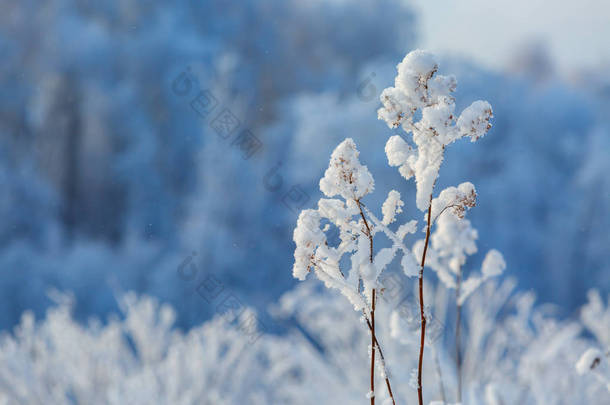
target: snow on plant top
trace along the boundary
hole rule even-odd
[[[391,129],[400,126],[407,132],[411,132],[414,146],[410,145],[399,136],[390,137],[386,145],[386,152],[390,166],[398,166],[401,174],[407,180],[414,175],[417,185],[417,207],[423,211],[427,210],[434,185],[442,162],[445,147],[461,137],[469,136],[473,142],[484,136],[491,127],[492,108],[487,101],[475,101],[458,116],[454,116],[455,100],[452,95],[456,88],[456,80],[454,76],[437,75],[438,65],[431,53],[417,50],[406,55],[402,62],[398,64],[394,87],[385,88],[380,97],[383,106],[378,110],[378,118],[384,120]],[[415,114],[418,110],[422,113],[419,121],[414,122]]]
[[[326,196],[331,197],[340,195],[346,200],[357,200],[374,190],[374,183],[373,178],[366,166],[361,165],[358,159],[359,153],[354,142],[351,138],[347,138],[340,144],[336,148],[332,153],[329,166],[320,182],[320,189]]]
[[[374,189],[374,180],[367,167],[361,164],[358,158],[359,153],[353,140],[349,137],[336,147],[331,156],[329,166],[320,182],[320,190],[328,197],[340,196],[344,199],[319,199],[318,208],[305,210],[299,215],[293,237],[296,247],[294,255],[295,261],[293,268],[294,277],[303,281],[311,269],[327,288],[335,288],[348,298],[357,311],[367,306],[364,296],[359,291],[358,283],[359,277],[374,283],[378,272],[366,262],[369,258],[368,239],[362,232],[363,226],[360,220],[359,200]],[[340,261],[344,254],[352,252],[352,266],[347,278],[340,268]],[[340,242],[337,247],[329,246],[326,233],[332,226],[338,229]]]
[[[315,210],[303,210],[300,214],[297,221],[297,226],[293,234],[293,239],[296,245],[294,256],[295,260],[293,268],[293,276],[301,281],[305,280],[307,274],[312,263],[316,247],[325,242],[325,235],[319,231],[320,221],[320,214]]]

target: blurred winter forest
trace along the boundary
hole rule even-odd
[[[1,81],[0,111],[1,199],[0,291],[5,309],[0,315],[0,326],[12,327],[26,308],[40,316],[49,303],[46,291],[50,287],[75,293],[77,316],[102,315],[117,309],[115,296],[130,290],[153,295],[177,308],[179,324],[186,327],[208,318],[213,311],[192,294],[197,284],[177,278],[176,267],[193,253],[201,274],[213,274],[249,304],[262,309],[291,287],[292,231],[299,210],[315,202],[317,184],[332,149],[346,136],[354,138],[383,190],[400,177],[387,166],[380,144],[384,127],[376,118],[379,92],[392,81],[394,66],[416,43],[417,20],[410,8],[397,1],[328,2],[272,1],[189,1],[170,6],[162,2],[14,1],[8,0],[0,17]],[[534,289],[541,300],[558,304],[565,315],[582,303],[589,288],[610,283],[607,253],[610,242],[609,124],[610,78],[606,70],[584,73],[567,82],[556,75],[543,46],[525,46],[516,53],[506,74],[489,72],[460,59],[443,60],[444,67],[460,77],[459,99],[469,103],[478,96],[494,105],[495,119],[491,135],[474,149],[456,147],[448,156],[441,187],[468,179],[478,186],[481,205],[472,218],[488,243],[503,251],[521,289]],[[211,122],[226,107],[239,122],[232,139],[220,137]],[[191,105],[201,89],[209,91],[219,105],[208,114]],[[247,128],[259,143],[251,155],[233,141]],[[173,86],[185,71],[192,86],[188,92]]]
[[[212,331],[232,335],[218,318],[201,325],[218,311],[200,295],[201,282],[211,279],[242,304],[256,310],[267,332],[283,333],[301,317],[323,338],[291,334],[283,341],[269,333],[246,360],[264,368],[290,351],[296,364],[269,370],[264,384],[273,385],[278,373],[288,372],[299,385],[335,383],[334,390],[344,383],[315,354],[337,347],[322,326],[330,321],[293,303],[307,286],[294,290],[292,233],[300,209],[312,207],[320,196],[318,185],[333,148],[347,136],[355,140],[380,192],[367,197],[370,206],[380,206],[389,190],[396,187],[408,203],[414,200],[414,187],[406,187],[396,170],[388,166],[383,147],[389,130],[376,118],[380,91],[392,83],[397,62],[418,45],[418,19],[409,3],[396,0],[312,0],[185,1],[170,4],[163,1],[3,0],[0,16],[0,262],[1,330],[15,331],[21,343],[3,340],[4,362],[20,367],[18,352],[36,347],[33,319],[42,320],[39,338],[57,349],[67,343],[53,334],[65,329],[73,341],[90,342],[91,363],[106,356],[123,365],[111,377],[124,384],[103,401],[120,404],[125,393],[149,384],[148,375],[133,376],[133,361],[124,354],[141,346],[140,357],[162,368],[204,346],[231,355]],[[448,151],[438,188],[470,181],[477,186],[479,204],[469,217],[482,236],[481,252],[493,247],[502,250],[520,297],[519,315],[531,304],[532,290],[538,302],[555,304],[553,314],[572,321],[594,287],[604,294],[610,289],[610,75],[608,67],[560,75],[543,44],[531,43],[518,48],[503,71],[490,71],[463,57],[439,55],[444,69],[457,75],[459,110],[477,99],[489,100],[494,110],[493,129],[473,148],[459,144]],[[317,393],[299,397],[297,391],[269,393],[240,373],[251,403],[314,403]],[[530,345],[543,347],[551,331],[567,330],[570,340],[579,334],[571,325],[554,326],[521,338]],[[82,386],[67,396],[77,403],[102,403],[94,389]],[[181,385],[218,366],[208,358],[210,365],[193,363]],[[340,319],[338,299],[326,293],[311,305],[326,305]],[[219,394],[207,393],[210,403],[238,403],[224,397],[222,384],[209,379]],[[108,318],[113,313],[138,314],[153,326]],[[123,343],[114,342],[118,322],[124,322],[133,335]],[[70,320],[69,307],[78,323],[101,318],[102,324],[84,330]],[[346,327],[344,336],[355,348],[363,337]],[[169,305],[155,325],[156,302]],[[325,397],[352,404],[343,391]],[[144,335],[163,336],[154,348]],[[526,364],[511,368],[517,381]],[[63,367],[70,362],[46,359],[47,364]],[[306,339],[297,355],[290,345]],[[352,352],[344,348],[335,355],[348,359]],[[317,366],[303,371],[297,359]],[[221,373],[232,373],[230,364],[222,361]],[[364,392],[353,389],[355,401],[362,401]],[[37,395],[46,397],[48,387],[40,386]],[[199,398],[197,388],[191,384],[191,398]],[[580,351],[565,361],[572,366]],[[166,392],[168,403],[181,403]],[[349,321],[358,325],[357,316],[350,313]],[[149,297],[140,301],[128,292]]]

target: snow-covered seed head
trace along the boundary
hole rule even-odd
[[[418,209],[425,212],[428,208],[430,199],[444,156],[445,147],[463,137],[470,137],[471,141],[475,141],[485,135],[491,127],[492,109],[487,101],[475,101],[458,116],[455,111],[455,100],[453,96],[457,83],[454,76],[437,75],[438,65],[431,53],[417,50],[408,54],[398,66],[394,86],[384,90],[381,95],[382,106],[378,111],[378,118],[385,121],[389,127],[395,128],[400,125],[407,132],[412,133],[412,146],[397,136],[392,136],[386,145],[386,152],[390,166],[398,166],[401,174],[407,180],[414,176],[417,187],[416,201]],[[414,122],[417,110],[421,112],[420,121]]]
[[[466,209],[475,207],[477,194],[473,184],[468,182],[467,182],[459,185],[455,200],[452,207],[454,215],[455,215],[461,219],[464,218],[465,213]]]
[[[472,208],[476,205],[476,190],[473,184],[469,182],[465,182],[456,187],[449,187],[443,190],[437,198],[433,199],[432,204],[432,214],[435,218],[441,215],[444,211],[448,211],[460,219],[463,219],[467,209]]]
[[[405,95],[405,94],[395,87],[391,87],[383,90],[380,97],[383,106],[378,111],[378,119],[384,120],[390,128],[396,128],[406,121],[410,119],[416,110],[411,105],[409,100]]]
[[[428,82],[438,70],[438,66],[433,55],[427,51],[419,50],[415,50],[406,55],[402,62],[397,65],[398,74],[395,81],[395,85],[403,90],[411,100],[426,103],[428,98]]]
[[[332,153],[329,166],[320,182],[320,190],[329,197],[340,195],[346,200],[357,200],[374,190],[374,180],[367,167],[361,164],[358,159],[359,153],[354,142],[350,137],[341,142]]]
[[[315,266],[314,256],[316,248],[325,242],[326,238],[323,232],[320,231],[320,215],[317,210],[308,209],[301,212],[298,218],[296,227],[293,234],[293,239],[296,245],[294,256],[293,276],[301,281],[305,279],[311,267]]]
[[[429,80],[436,74],[438,66],[432,54],[421,50],[415,50],[406,55],[402,62],[397,65],[397,74],[394,87],[386,88],[381,94],[380,99],[383,105],[378,111],[378,118],[385,121],[389,127],[395,128],[404,123],[410,122],[416,110],[429,103],[431,96]],[[451,80],[436,82],[434,88],[440,90],[442,83],[455,90],[455,79]]]
[[[476,141],[487,133],[491,127],[490,119],[493,117],[493,113],[491,105],[486,101],[479,100],[474,102],[462,112],[457,122],[458,129],[461,136],[469,136],[472,142]]]

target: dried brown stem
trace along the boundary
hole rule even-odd
[[[419,405],[423,405],[422,380],[423,359],[425,340],[425,336],[426,320],[424,312],[423,282],[423,274],[425,263],[426,255],[429,243],[431,224],[432,194],[430,197],[430,203],[428,209],[426,235],[424,248],[421,261],[421,265],[419,275],[419,293],[420,309],[421,329],[420,346],[418,368],[418,397]]]
[[[370,253],[369,255],[370,263],[373,263],[373,237],[370,228],[363,211],[361,202],[357,199],[356,202],[359,208],[360,214],[366,228],[366,235],[368,236],[370,243]]]
[[[445,206],[435,217],[433,221],[432,219],[432,223],[435,223],[438,218],[440,217],[443,212],[450,208],[461,207],[461,205],[459,204],[452,204]]]

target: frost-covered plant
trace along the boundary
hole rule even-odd
[[[338,403],[347,398],[347,404],[356,401],[354,389],[347,393],[340,389],[344,382],[319,354],[300,336],[289,334],[280,337],[262,333],[254,344],[238,325],[218,316],[185,332],[176,329],[173,323],[176,312],[167,304],[160,305],[156,299],[129,293],[121,299],[122,317],[113,316],[107,323],[94,319],[84,326],[72,317],[73,301],[61,300],[60,305],[50,308],[44,319],[35,319],[32,313],[25,312],[20,323],[11,334],[3,332],[0,336],[0,404],[12,405],[119,404],[143,405],[162,404],[200,405],[204,404],[235,405]],[[313,388],[324,384],[329,384],[329,389],[322,391]],[[241,316],[247,318],[253,313],[247,308]]]
[[[421,329],[417,384],[419,404],[423,405],[422,390],[422,372],[426,321],[423,292],[423,274],[431,231],[433,210],[438,224],[433,238],[435,266],[444,281],[449,282],[451,272],[459,278],[466,255],[476,252],[476,233],[464,217],[465,210],[474,206],[476,197],[474,186],[468,183],[446,189],[435,200],[432,195],[446,146],[463,137],[470,137],[473,142],[486,134],[490,127],[491,107],[486,101],[476,101],[458,116],[454,116],[455,102],[452,93],[456,87],[455,77],[436,75],[438,66],[431,54],[418,50],[409,53],[399,65],[395,86],[384,90],[381,96],[383,106],[378,112],[379,118],[385,120],[390,127],[402,126],[405,131],[412,133],[412,145],[396,134],[388,140],[385,149],[390,166],[397,166],[404,179],[416,178],[416,205],[422,211],[427,211],[426,239],[412,249],[406,248],[403,241],[407,233],[415,233],[418,221],[403,222],[395,232],[389,228],[404,205],[397,190],[390,191],[381,209],[382,215],[381,221],[363,204],[362,198],[373,191],[374,182],[369,170],[358,161],[359,153],[353,140],[349,138],[339,144],[332,154],[329,166],[320,182],[320,189],[329,199],[320,199],[318,208],[301,211],[293,237],[296,246],[293,275],[302,281],[311,270],[329,288],[336,288],[363,314],[371,335],[371,357],[370,390],[367,396],[373,405],[375,400],[374,381],[376,348],[379,352],[381,364],[385,364],[375,333],[375,319],[376,299],[380,275],[398,252],[402,252],[401,266],[408,277],[419,276],[419,296]],[[504,266],[502,256],[494,251],[486,258],[482,277],[468,279],[459,303],[486,278],[498,274]],[[393,243],[391,247],[381,249],[375,254],[372,238],[380,231]],[[337,241],[329,240],[329,230],[338,229],[339,237]],[[414,251],[422,255],[418,264]],[[350,261],[342,260],[345,254],[350,255]],[[392,397],[389,381],[386,376],[387,387]],[[351,264],[345,271],[341,269],[347,263]]]
[[[25,404],[199,404],[352,404],[363,400],[362,384],[370,370],[350,365],[367,362],[367,353],[360,349],[371,339],[348,301],[309,280],[284,294],[272,311],[276,320],[290,319],[289,328],[279,335],[262,332],[254,344],[238,325],[218,316],[187,331],[178,330],[172,326],[175,312],[167,305],[160,305],[156,299],[128,294],[120,301],[124,314],[103,322],[92,320],[87,324],[79,323],[71,314],[72,300],[61,300],[41,320],[26,312],[13,332],[0,334],[0,404],[14,405]],[[607,331],[608,305],[593,299],[583,308],[583,318],[567,322],[559,321],[545,314],[544,307],[535,307],[532,293],[512,293],[515,285],[509,278],[499,283],[494,279],[477,288],[464,304],[464,396],[463,404],[488,405],[559,405],[576,403],[607,405],[608,388],[592,371],[603,372],[604,358],[597,363],[595,354],[603,353],[603,341],[579,334],[593,320],[599,331]],[[399,339],[384,340],[384,353],[388,359],[401,359],[392,364],[392,381],[397,404],[409,403],[410,370],[418,363],[417,342],[420,331],[411,328],[401,332],[410,342],[405,344]],[[376,312],[376,336],[389,337],[394,303],[385,291]],[[453,299],[452,290],[426,282],[426,302],[434,302],[436,316],[445,321],[442,308]],[[436,344],[435,348],[447,389],[456,385],[451,377],[452,362],[443,344]],[[445,399],[439,384],[425,384],[425,396],[431,400],[455,403],[452,398]],[[436,378],[433,356],[426,356],[425,380]],[[598,350],[581,362],[585,375],[579,375],[576,364],[589,347]],[[385,405],[393,400],[380,389],[376,399]]]
[[[375,367],[376,351],[379,355],[382,371],[390,397],[393,398],[390,382],[385,367],[385,360],[375,334],[375,312],[377,301],[378,280],[381,273],[394,257],[398,249],[403,250],[405,265],[412,267],[416,265],[411,253],[401,242],[405,234],[415,232],[415,223],[411,222],[402,225],[399,231],[403,237],[399,237],[387,229],[386,224],[394,222],[396,213],[400,211],[403,204],[397,191],[391,191],[383,207],[383,218],[381,222],[365,208],[361,199],[374,190],[374,181],[368,169],[359,162],[359,153],[353,140],[349,138],[337,146],[332,154],[329,166],[320,182],[320,190],[328,197],[341,197],[319,200],[317,209],[310,209],[302,211],[298,219],[293,238],[296,245],[293,275],[300,280],[304,280],[309,271],[313,271],[326,287],[338,289],[352,304],[357,311],[362,311],[371,336],[370,353],[371,360],[370,371],[370,389],[366,396],[370,399],[371,404],[375,404]],[[393,247],[380,250],[374,257],[373,237],[379,230],[383,230],[395,243]],[[332,228],[339,230],[339,244],[334,248],[327,234]],[[350,267],[345,273],[341,268],[342,257],[346,254],[350,254]]]
[[[474,206],[476,195],[473,184],[467,183],[444,190],[437,199],[433,199],[433,191],[444,156],[445,147],[463,137],[469,137],[473,142],[484,136],[491,127],[492,108],[486,101],[475,101],[456,118],[455,111],[455,100],[453,96],[457,83],[454,76],[437,75],[438,65],[431,53],[417,50],[408,54],[398,66],[394,87],[386,88],[381,95],[383,107],[378,110],[378,117],[386,122],[390,128],[402,127],[405,132],[412,134],[412,145],[397,134],[389,138],[385,148],[390,166],[399,166],[399,172],[407,180],[415,176],[416,186],[416,206],[422,211],[427,211],[425,238],[421,252],[421,262],[419,274],[419,286],[421,331],[417,386],[419,404],[423,405],[422,386],[422,374],[426,321],[423,291],[423,274],[430,237],[433,208],[439,222],[434,237],[441,260],[446,259],[448,268],[459,277],[461,266],[465,260],[465,255],[474,253],[476,233],[463,218],[466,209]],[[482,278],[471,280],[464,296],[481,282]],[[488,260],[489,266],[496,266],[490,272],[497,271],[498,255]],[[449,282],[449,272],[444,270],[439,273],[445,282]],[[452,215],[443,214],[449,208]]]

